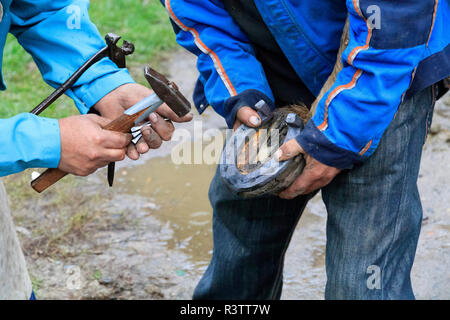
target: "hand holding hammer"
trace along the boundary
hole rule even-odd
[[[162,75],[149,67],[145,67],[145,76],[155,93],[145,98],[129,109],[121,116],[105,125],[102,129],[125,133],[129,133],[132,128],[148,118],[148,116],[164,103],[180,117],[184,116],[189,112],[191,108],[190,104],[184,96],[179,91],[176,85],[168,80]],[[32,187],[38,192],[42,192],[68,174],[60,169],[48,169],[31,183]]]

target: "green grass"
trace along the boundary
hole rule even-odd
[[[30,275],[30,276],[32,284],[33,291],[35,295],[38,295],[39,290],[40,290],[44,283],[44,280],[37,278],[31,274]]]
[[[100,280],[102,277],[102,272],[100,270],[96,269],[93,273],[92,275],[92,279],[96,280]]]
[[[176,47],[174,36],[167,14],[158,0],[92,0],[90,7],[90,13],[91,19],[97,26],[102,36],[111,31],[120,35],[125,39],[134,43],[136,47],[135,53],[128,57],[128,66],[134,78],[141,83],[145,83],[142,72],[142,67],[148,63],[157,68],[165,53]],[[13,36],[9,35],[7,41],[4,52],[3,71],[6,84],[8,88],[6,92],[1,92],[2,102],[0,110],[0,118],[7,118],[23,112],[28,112],[54,90],[44,83],[39,72],[30,55],[23,50]],[[78,113],[71,99],[63,96],[46,111],[41,115],[46,117],[57,118],[64,117]]]

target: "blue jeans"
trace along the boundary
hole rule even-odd
[[[434,90],[429,87],[401,104],[395,118],[385,132],[375,153],[364,163],[341,173],[329,185],[322,189],[322,195],[328,212],[326,258],[327,281],[325,295],[326,299],[414,299],[410,276],[421,226],[422,210],[417,184],[422,149],[431,120],[434,104]],[[245,200],[231,193],[217,172],[210,186],[209,196],[213,209],[213,234],[214,248],[211,262],[195,290],[193,299],[279,299],[281,295],[284,256],[297,223],[307,203],[311,196],[301,196],[291,200],[284,200],[274,196]]]

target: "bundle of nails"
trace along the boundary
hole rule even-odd
[[[142,129],[146,127],[151,127],[151,123],[150,122],[146,122],[141,125],[137,126],[131,128],[131,133],[133,137],[132,142],[132,143],[136,145],[142,137]]]

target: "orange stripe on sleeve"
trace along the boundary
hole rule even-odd
[[[324,120],[321,125],[318,126],[318,129],[322,131],[326,129],[328,125],[327,121],[328,113],[328,107],[331,102],[338,94],[344,90],[351,89],[356,85],[356,82],[362,74],[362,70],[358,69],[354,74],[351,81],[347,84],[336,87],[329,95],[326,101],[325,106],[325,111]]]
[[[369,24],[367,20],[362,13],[359,6],[359,0],[353,0],[353,5],[356,11],[361,18],[366,22],[366,27],[367,25],[368,32],[365,45],[356,47],[352,50],[348,57],[347,61],[351,66],[353,63],[353,61],[356,56],[359,52],[363,50],[367,50],[369,47],[370,42],[372,35],[372,29]]]
[[[436,15],[437,11],[437,7],[438,7],[439,0],[435,0],[435,4],[434,8],[433,17],[432,23],[430,31],[427,42],[427,47],[428,45],[428,44],[430,40],[432,32],[434,28]]]
[[[213,61],[215,68],[226,87],[229,92],[231,96],[237,95],[237,92],[230,80],[217,54],[207,46],[204,43],[200,38],[198,31],[194,28],[188,27],[181,22],[176,16],[173,11],[171,7],[170,0],[166,0],[165,2],[167,10],[170,16],[174,21],[183,31],[187,31],[191,33],[194,37],[194,41],[198,48],[204,53],[210,56]]]
[[[363,72],[361,69],[357,69],[354,74],[351,81],[347,84],[336,87],[333,91],[329,94],[325,104],[325,110],[324,119],[322,123],[317,128],[321,131],[325,130],[328,126],[328,108],[333,99],[342,91],[354,88],[358,79],[359,79]],[[365,45],[356,47],[350,53],[347,60],[350,65],[353,65],[353,62],[358,53],[369,48],[370,42],[372,35],[372,30],[366,18],[362,14],[359,5],[359,0],[352,0],[353,4],[355,10],[358,14],[366,23],[367,28],[368,32]]]
[[[367,152],[371,145],[373,141],[374,140],[370,140],[368,144],[359,152],[360,157],[361,156]]]

